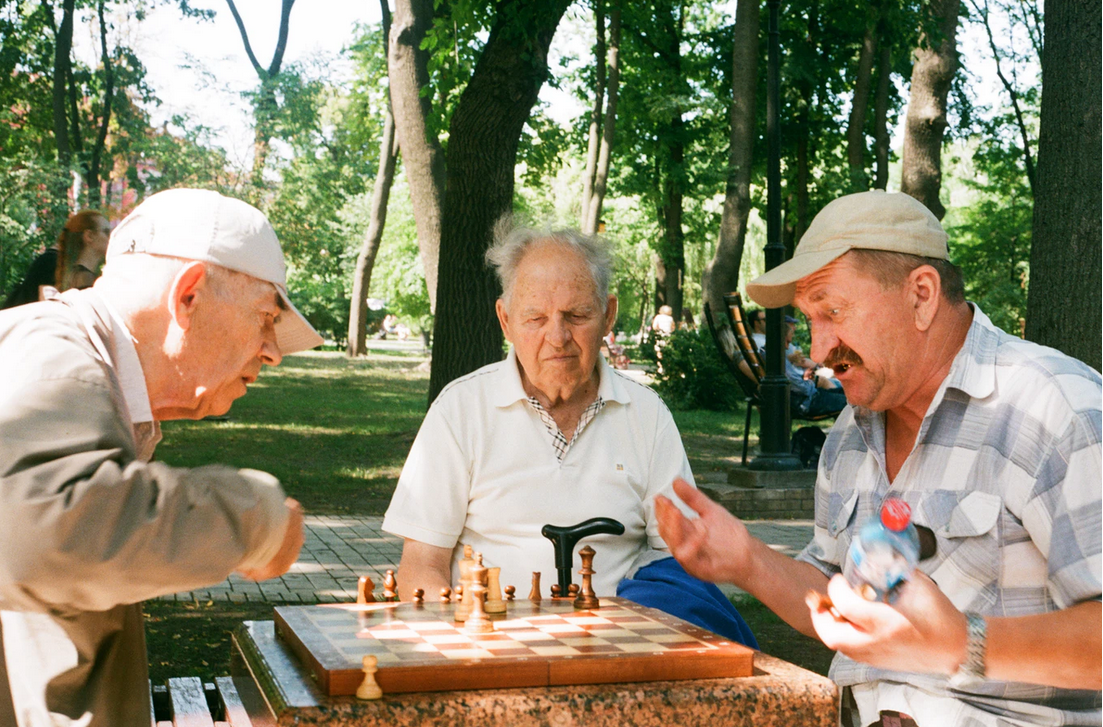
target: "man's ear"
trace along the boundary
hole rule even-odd
[[[605,317],[604,335],[608,335],[612,330],[617,318],[618,310],[618,300],[615,294],[608,294]]]
[[[495,311],[502,331],[505,338],[511,342],[508,325],[508,312],[502,299],[498,298],[495,304]]]
[[[202,261],[190,261],[176,275],[169,290],[167,304],[173,320],[180,329],[188,331],[200,299],[207,293],[207,285],[206,266]]]
[[[914,311],[914,319],[917,330],[922,331],[928,330],[937,315],[941,302],[941,280],[939,274],[935,268],[929,265],[921,265],[909,274],[909,291]]]

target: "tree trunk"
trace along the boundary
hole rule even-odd
[[[922,34],[915,54],[903,149],[902,180],[901,190],[919,200],[941,220],[946,210],[940,201],[941,175],[941,146],[947,123],[946,111],[948,94],[957,65],[956,36],[960,0],[933,0],[931,6],[932,20],[937,21],[938,37]]]
[[[888,187],[890,138],[887,122],[891,76],[891,43],[884,26],[880,35],[880,49],[877,74],[877,86],[875,96],[875,110],[874,129],[876,170],[874,184],[874,188],[884,190]]]
[[[598,231],[611,161],[611,151],[615,134],[620,69],[619,54],[621,31],[621,13],[620,0],[616,0],[618,4],[614,7],[610,29],[608,87],[605,116],[591,199],[587,209],[588,214],[582,231],[592,235]]]
[[[497,221],[512,210],[516,154],[523,127],[538,96],[539,89],[548,76],[547,53],[556,28],[571,0],[500,0],[487,42],[452,117],[447,158],[447,182],[441,230],[438,300],[442,302],[437,311],[429,397],[430,403],[449,381],[502,358],[502,335],[493,309],[500,287],[483,259]]]
[[[88,202],[90,207],[97,208],[101,205],[101,168],[111,116],[114,91],[114,74],[107,44],[107,32],[104,14],[104,0],[99,0],[97,8],[100,30],[101,52],[105,83],[101,117],[96,140],[92,152],[86,176],[88,189]]]
[[[58,160],[62,167],[68,167],[72,160],[72,152],[70,144],[66,106],[66,93],[71,75],[71,54],[73,33],[75,0],[64,0],[62,21],[55,35],[54,75],[52,85],[52,99],[53,121]]]
[[[255,133],[254,144],[254,153],[251,176],[254,186],[263,188],[263,172],[267,157],[278,111],[278,105],[275,93],[275,83],[280,71],[288,37],[289,27],[289,16],[295,0],[282,0],[280,25],[277,42],[271,62],[266,70],[260,65],[253,51],[242,19],[233,0],[226,0],[237,25],[248,57],[260,81],[260,86],[254,105]]]
[[[1101,8],[1097,0],[1055,0],[1046,6],[1039,149],[1034,209],[1026,338],[1061,350],[1100,371],[1101,365],[1101,220],[1101,100]]]
[[[680,140],[683,124],[681,114],[677,113],[673,118],[672,129],[677,140],[671,144],[670,151],[673,169],[669,172],[665,181],[664,200],[661,212],[664,239],[663,252],[665,271],[665,301],[672,309],[676,321],[681,320],[683,303],[685,260],[684,251],[684,232],[682,223],[684,195],[681,182],[684,159],[684,145]]]
[[[408,182],[418,237],[419,250],[432,311],[436,311],[442,208],[445,186],[445,159],[439,140],[428,126],[431,107],[429,98],[421,96],[422,89],[429,86],[428,62],[430,54],[421,48],[421,44],[433,21],[433,0],[396,0],[394,22],[391,28],[388,55],[388,71],[392,112],[394,116],[396,133]]]
[[[595,92],[588,135],[587,164],[583,181],[583,188],[579,221],[580,230],[586,231],[595,175],[597,170],[599,151],[601,140],[601,125],[604,107],[604,96],[606,77],[605,12],[605,0],[594,0],[596,41],[595,46]]]
[[[380,145],[379,163],[373,190],[369,224],[357,260],[351,296],[347,349],[347,355],[351,357],[367,353],[367,300],[373,268],[385,227],[390,190],[393,182],[398,148],[396,139],[394,118],[388,101],[385,110],[383,133]],[[390,22],[390,11],[386,0],[381,0],[384,56],[388,53]]]
[[[733,34],[732,95],[727,182],[718,243],[713,258],[706,266],[702,281],[703,294],[713,313],[714,322],[721,327],[721,340],[734,352],[735,340],[725,315],[719,314],[727,308],[722,296],[737,289],[751,203],[750,191],[755,133],[755,113],[760,5],[759,0],[739,0],[736,9],[736,21]]]
[[[868,24],[860,49],[858,66],[847,131],[847,153],[852,187],[856,192],[868,189],[868,175],[865,168],[865,156],[866,148],[865,125],[872,82],[873,63],[878,43],[877,26],[875,21]]]

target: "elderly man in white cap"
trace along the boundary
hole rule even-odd
[[[819,464],[814,538],[796,559],[787,558],[749,536],[745,526],[693,488],[677,485],[674,490],[700,517],[688,520],[665,500],[656,504],[661,534],[687,570],[707,580],[733,582],[755,595],[794,627],[838,651],[830,673],[842,689],[843,725],[985,725],[1100,724],[1101,644],[1101,390],[1099,373],[1059,352],[1017,339],[996,328],[975,304],[965,302],[960,274],[948,260],[947,238],[935,216],[910,196],[875,191],[846,196],[827,205],[808,228],[791,260],[749,283],[748,294],[767,308],[795,304],[808,317],[812,332],[812,357],[833,368],[850,401],[828,436]],[[854,535],[890,494],[908,502],[915,523],[933,532],[937,553],[923,562],[892,604],[866,601],[839,575]]]
[[[266,365],[278,365],[283,354],[317,346],[322,340],[286,297],[284,259],[274,232],[262,213],[247,204],[207,191],[173,189],[150,197],[118,226],[111,238],[104,273],[93,287],[0,313],[0,546],[0,721],[4,725],[90,725],[108,727],[149,726],[148,673],[140,601],[216,583],[235,571],[257,580],[281,575],[294,563],[303,541],[301,508],[265,473],[214,465],[187,470],[150,462],[162,420],[224,414]]]

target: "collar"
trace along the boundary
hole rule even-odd
[[[497,379],[493,388],[493,405],[499,408],[505,408],[519,401],[528,401],[528,396],[524,390],[520,372],[520,367],[515,350],[511,345],[508,355],[495,374]],[[599,388],[596,396],[606,402],[615,402],[626,405],[631,402],[623,378],[615,373],[600,354],[597,363],[599,375]]]
[[[153,421],[149,396],[143,371],[136,350],[136,342],[118,311],[105,299],[93,291],[87,295],[95,296],[95,303],[101,306],[108,313],[115,345],[115,368],[133,424]]]

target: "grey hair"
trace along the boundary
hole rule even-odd
[[[494,268],[501,284],[503,301],[508,307],[515,280],[517,268],[528,251],[536,244],[552,243],[573,251],[583,257],[594,283],[596,300],[603,310],[607,308],[609,288],[613,272],[613,256],[608,242],[601,237],[585,234],[573,229],[537,229],[526,227],[514,227],[507,217],[495,225],[495,240],[485,254],[486,263]]]

